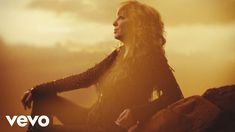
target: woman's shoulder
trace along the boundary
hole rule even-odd
[[[124,45],[118,47],[113,51],[120,52],[123,48],[124,50]]]
[[[116,57],[119,52],[124,48],[124,46],[120,46],[116,48],[111,52],[112,53],[108,56],[112,57],[110,56]]]
[[[103,61],[111,61],[115,60],[115,59],[120,51],[120,48],[122,47],[117,47],[119,48],[116,48],[108,55],[107,56]]]

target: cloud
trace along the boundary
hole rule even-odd
[[[233,0],[179,0],[173,0],[169,1],[160,0],[156,1],[153,1],[152,4],[153,5],[158,9],[162,15],[164,20],[170,25],[174,25],[193,24],[219,24],[230,23],[235,21],[235,1]]]
[[[116,10],[119,3],[118,1],[114,1],[110,2],[109,0],[104,0],[100,1],[96,0],[97,1],[87,0],[78,0],[80,1],[72,0],[65,0],[67,1],[61,0],[49,0],[51,1],[45,0],[32,0],[28,5],[27,7],[37,9],[41,9],[51,11],[60,14],[64,13],[68,13],[72,14],[78,18],[79,20],[83,19],[91,21],[95,21],[107,23],[107,22],[110,23],[112,22],[116,15],[113,13],[117,11]]]
[[[235,0],[196,0],[198,1],[192,0],[173,0],[169,1],[163,0],[152,1],[148,0],[140,0],[140,1],[148,4],[158,9],[167,25],[193,24],[197,23],[204,24],[217,24],[234,22],[235,18]],[[78,0],[80,1],[72,0],[49,0],[51,1],[45,0],[32,0],[27,7],[34,9],[41,9],[51,11],[60,14],[64,13],[68,13],[73,14],[76,18],[80,20],[82,19],[86,20],[106,23],[110,23],[113,21],[117,7],[119,6],[120,0],[114,0],[111,2],[108,0]]]

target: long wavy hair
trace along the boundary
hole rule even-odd
[[[156,79],[155,81],[156,76],[160,76],[157,71],[160,61],[166,61],[162,63],[167,63],[164,50],[164,45],[166,41],[164,37],[164,25],[158,12],[153,8],[149,6],[136,1],[129,1],[121,3],[120,9],[119,7],[119,12],[121,12],[128,18],[128,22],[130,25],[128,28],[129,37],[128,44],[126,43],[123,45],[128,45],[129,49],[127,54],[125,55],[124,47],[119,50],[121,50],[114,64],[110,69],[101,79],[99,84],[102,88],[104,93],[112,93],[117,94],[121,91],[126,91],[121,93],[123,97],[126,92],[127,96],[131,94],[135,91],[135,95],[139,96],[143,99],[144,98],[149,98],[152,93],[154,89],[160,94],[161,88],[155,87]]]
[[[131,34],[129,38],[130,46],[132,46],[134,50],[137,48],[144,48],[142,47],[149,48],[153,48],[159,50],[161,50],[163,54],[164,52],[164,45],[166,41],[164,37],[164,25],[161,19],[160,15],[157,10],[152,7],[145,4],[143,4],[137,1],[126,1],[128,2],[123,2],[120,7],[119,12],[123,12],[124,15],[128,18],[130,25],[129,29],[129,34]]]

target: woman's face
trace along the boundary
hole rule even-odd
[[[124,42],[127,36],[128,20],[127,16],[125,16],[124,12],[120,10],[119,10],[117,14],[117,18],[116,19],[113,23],[114,29],[114,37],[119,40],[123,42],[123,40]]]

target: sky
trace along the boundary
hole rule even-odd
[[[180,83],[185,90],[186,95],[190,95],[194,92],[200,94],[203,90],[198,90],[186,89],[192,85],[195,87],[212,87],[235,82],[234,70],[235,62],[235,0],[147,0],[141,0],[139,1],[152,6],[160,12],[165,26],[165,33],[167,41],[166,46],[166,52],[170,63],[178,72],[175,73]],[[98,46],[103,49],[107,49],[115,47],[119,42],[113,38],[113,28],[112,24],[116,16],[117,9],[122,1],[118,0],[87,0],[0,0],[0,37],[5,41],[7,45],[26,45],[38,47],[48,47],[61,46],[66,49],[73,50],[89,49]],[[204,71],[212,74],[203,75]],[[185,81],[186,77],[194,79]],[[201,83],[208,85],[199,85]],[[210,80],[211,76],[214,78]]]
[[[52,46],[59,43],[60,44],[70,45],[73,43],[78,43],[78,45],[91,45],[106,41],[114,41],[113,36],[113,30],[112,23],[116,15],[115,13],[121,1],[119,0],[114,0],[111,2],[107,0],[35,0],[0,0],[0,17],[1,21],[0,26],[0,35],[5,39],[11,43],[17,44],[21,43],[39,46]],[[234,34],[235,14],[235,0],[157,0],[153,1],[149,0],[143,0],[141,1],[154,7],[161,13],[164,23],[165,21],[166,32],[169,33],[179,27],[183,27],[184,30],[178,29],[177,33],[183,33],[187,34],[187,29],[192,30],[192,27],[199,27],[202,29],[209,29],[213,34],[215,30],[221,29],[222,30],[226,28],[231,30],[230,33]],[[219,36],[228,30],[214,35]],[[194,34],[198,37],[204,37],[200,34]]]

